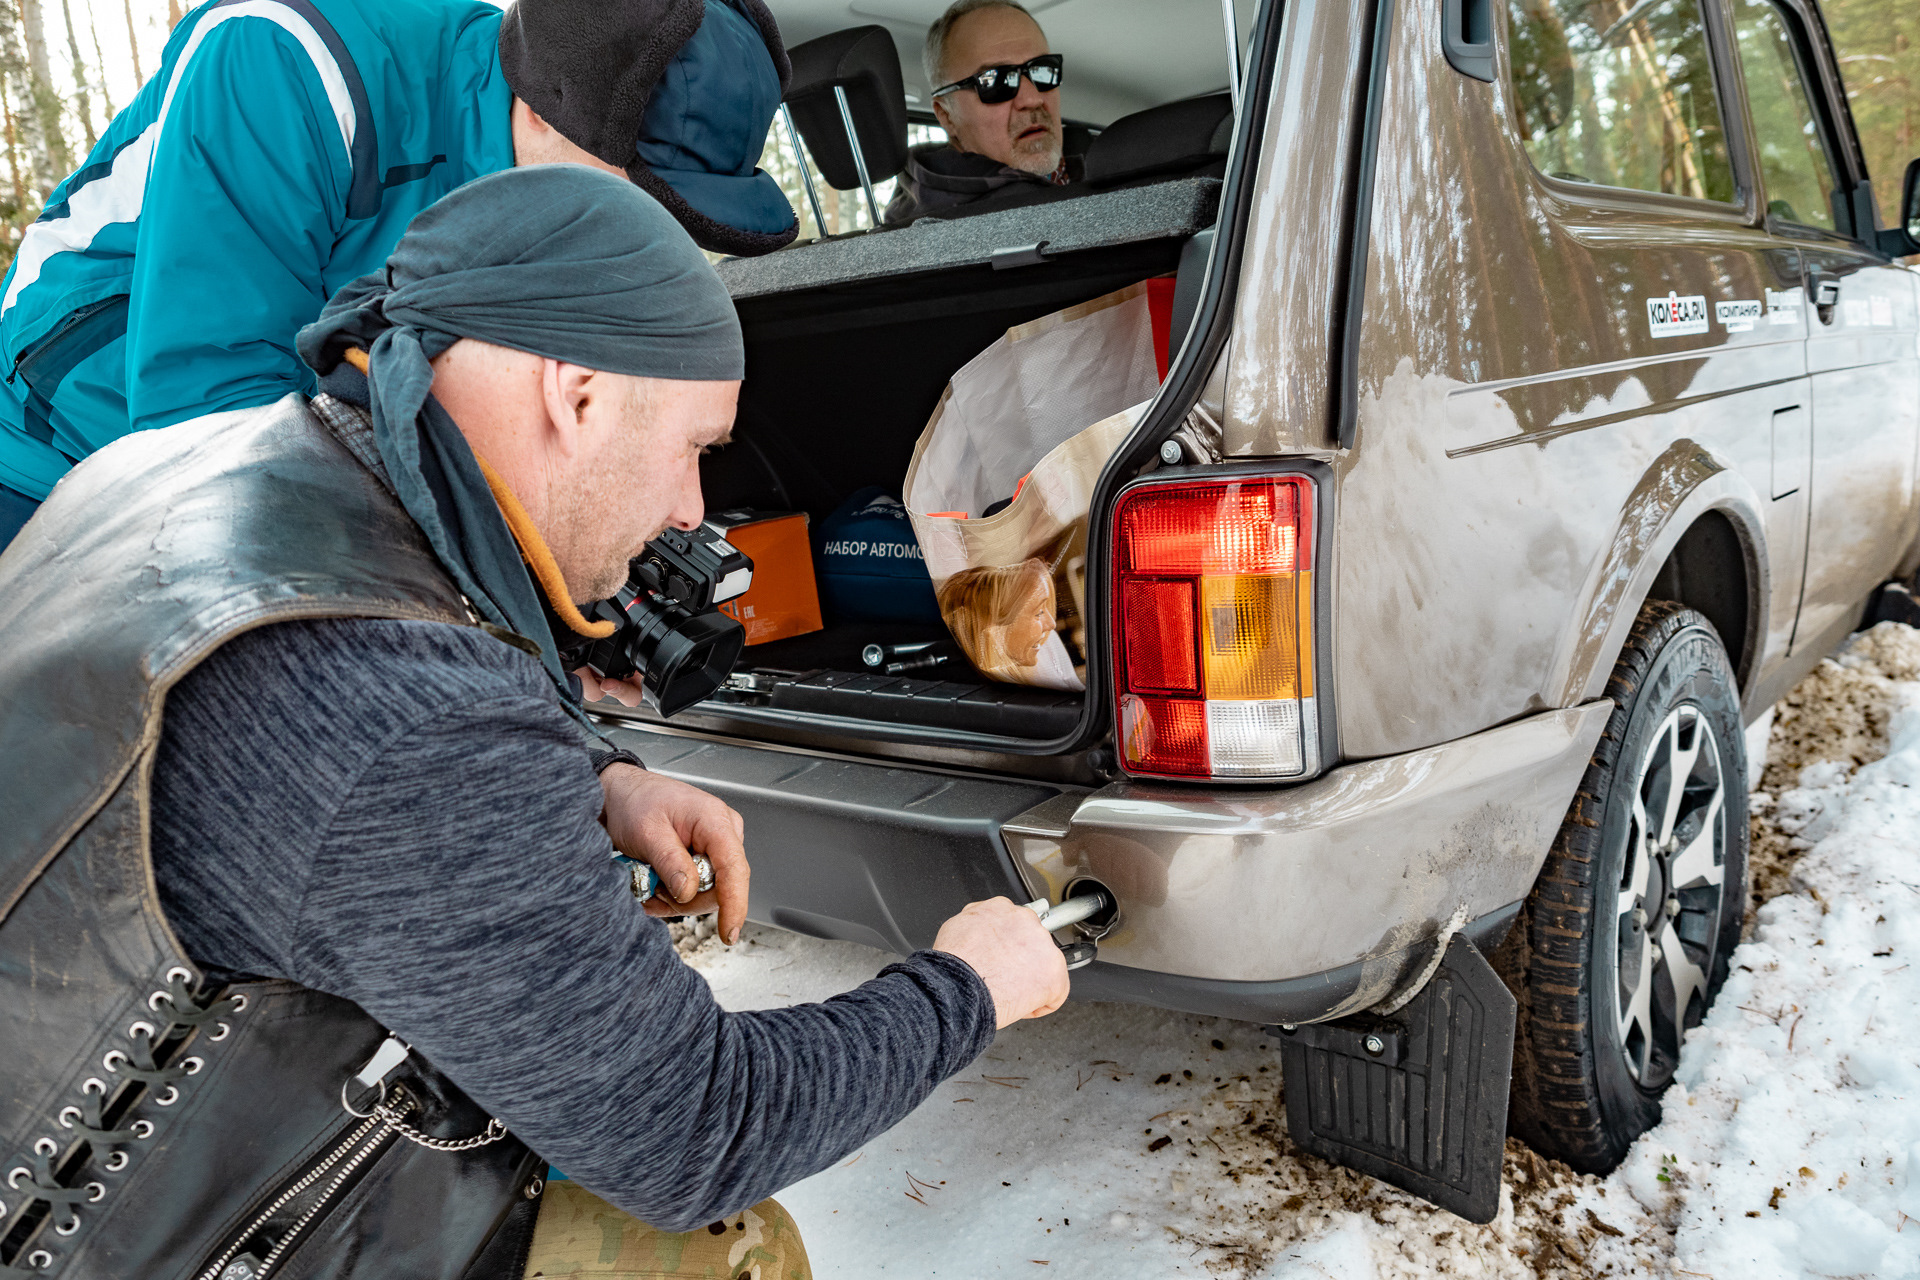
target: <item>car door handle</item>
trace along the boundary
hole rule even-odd
[[[1837,279],[1816,277],[1812,283],[1811,293],[1817,316],[1823,325],[1830,325],[1834,323],[1841,285]]]

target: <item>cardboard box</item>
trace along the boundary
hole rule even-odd
[[[722,530],[729,541],[751,558],[754,564],[752,584],[747,593],[719,606],[743,625],[749,646],[821,630],[823,625],[809,539],[806,513],[771,513],[739,508],[708,515],[707,522]]]

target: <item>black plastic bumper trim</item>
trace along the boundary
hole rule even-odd
[[[806,753],[753,747],[620,725],[608,728],[609,741],[638,755],[650,770],[688,782],[721,798],[743,815],[752,876],[748,918],[812,936],[858,942],[906,954],[931,944],[941,924],[970,902],[1004,895],[1025,902],[1025,891],[1000,832],[1003,824],[1068,789],[1044,783],[941,772]]]
[[[1097,961],[1072,974],[1072,999],[1142,1004],[1187,1013],[1272,1024],[1310,1023],[1325,1020],[1360,989],[1366,967],[1379,961],[1357,961],[1319,973],[1266,982],[1207,979],[1131,968]],[[1522,904],[1516,901],[1466,924],[1461,933],[1488,954],[1505,938]],[[1386,956],[1389,967],[1408,968],[1418,959],[1431,955],[1431,943]]]

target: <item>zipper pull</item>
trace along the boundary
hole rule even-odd
[[[358,1073],[342,1082],[340,1090],[342,1108],[350,1115],[362,1120],[374,1118],[386,1106],[388,1096],[386,1077],[409,1055],[410,1047],[390,1034]],[[376,1091],[373,1103],[366,1111],[354,1106],[354,1100],[365,1095],[370,1090]],[[224,1276],[219,1277],[205,1276],[201,1280],[227,1280]]]
[[[231,1260],[219,1274],[218,1280],[253,1280],[261,1274],[263,1259],[251,1253],[238,1255]]]
[[[390,1035],[379,1047],[373,1056],[353,1079],[353,1083],[365,1090],[384,1084],[385,1078],[410,1054],[410,1046]]]

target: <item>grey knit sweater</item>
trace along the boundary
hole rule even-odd
[[[728,1014],[674,951],[664,926],[638,910],[600,824],[601,792],[576,728],[535,660],[473,629],[428,623],[352,620],[277,624],[227,643],[169,694],[154,780],[153,857],[162,905],[190,954],[204,965],[287,979],[352,1000],[410,1044],[542,1155],[612,1203],[665,1230],[688,1230],[739,1210],[828,1165],[897,1121],[992,1041],[992,998],[970,966],[945,953],[921,952],[851,992],[814,1006]],[[747,832],[751,852],[778,833]]]

